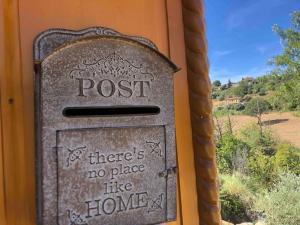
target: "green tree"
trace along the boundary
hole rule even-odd
[[[221,85],[221,84],[220,80],[216,80],[213,82],[213,86],[218,87],[222,86]]]
[[[247,104],[245,108],[245,114],[256,117],[258,121],[258,125],[260,126],[262,133],[262,120],[261,118],[263,113],[264,113],[270,110],[271,108],[271,106],[269,102],[261,98],[252,98]]]
[[[281,76],[284,82],[276,89],[275,96],[273,99],[273,104],[275,108],[282,110],[295,110],[300,107],[300,11],[296,11],[292,13],[292,26],[287,29],[282,29],[280,26],[276,25],[273,26],[273,31],[277,33],[280,37],[283,48],[283,53],[275,57],[271,61],[271,63],[276,66],[276,67],[273,73]]]
[[[299,75],[300,69],[300,11],[296,11],[292,13],[292,27],[284,30],[280,26],[276,25],[273,26],[273,31],[278,34],[284,47],[283,53],[273,58],[271,62],[277,66],[277,69],[279,69],[286,74],[295,74]]]
[[[248,86],[246,82],[242,80],[243,81],[240,81],[238,86],[237,86],[233,89],[233,93],[234,95],[240,97],[244,97],[247,93],[248,95]]]

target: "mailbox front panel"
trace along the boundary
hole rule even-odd
[[[140,224],[142,218],[142,224],[158,223],[162,221],[166,221],[166,208],[167,184],[163,173],[166,171],[165,154],[165,131],[163,126],[156,127],[128,128],[101,128],[57,131],[58,147],[58,202],[59,224],[71,224],[78,220],[91,225],[98,225],[101,220],[101,224],[110,225],[123,224],[121,225]]]
[[[135,37],[132,39],[118,35],[94,35],[102,29],[91,29],[86,32],[79,32],[86,36],[91,31],[94,36],[74,40],[75,32],[52,30],[36,40],[35,56],[39,62],[36,68],[36,105],[38,197],[38,224],[45,225],[146,225],[155,224],[176,219],[176,160],[173,91],[173,74],[176,67],[158,52],[150,41]]]

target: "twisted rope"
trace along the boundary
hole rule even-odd
[[[219,203],[218,182],[216,166],[215,147],[213,137],[212,103],[211,98],[211,86],[208,74],[209,66],[207,55],[207,47],[205,35],[205,24],[202,0],[182,0],[184,31],[188,74],[189,96],[190,100],[191,116],[195,162],[199,212],[200,220],[200,225],[221,225]]]

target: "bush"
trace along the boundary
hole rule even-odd
[[[263,96],[267,94],[267,92],[264,88],[260,88],[259,92],[257,93],[261,96]]]
[[[219,93],[217,92],[212,92],[212,99],[217,99],[217,98],[219,95]]]
[[[280,143],[277,147],[274,164],[275,162],[275,168],[280,172],[291,172],[297,175],[300,175],[300,149],[294,146],[289,143]]]
[[[248,102],[253,98],[251,96],[248,95],[244,96],[241,100],[241,102]]]
[[[300,200],[299,202],[300,196],[300,177],[296,175],[292,174],[285,174],[280,176],[280,181],[275,186],[269,193],[265,193],[255,204],[255,209],[260,212],[265,216],[267,225],[300,225]]]
[[[276,144],[276,141],[275,141],[271,131],[267,129],[263,129],[263,130],[262,134],[260,128],[256,123],[251,123],[241,129],[239,135],[242,141],[244,141],[250,148],[255,149],[259,149],[266,154],[271,155],[273,155],[275,152],[274,148]],[[272,151],[269,150],[272,149]]]
[[[293,115],[297,117],[300,117],[300,110],[296,110],[298,111],[295,111]]]
[[[230,132],[226,132],[221,138],[217,144],[217,160],[219,171],[222,173],[228,173],[228,174],[232,173],[237,170],[239,171],[245,169],[246,159],[248,152],[249,147],[242,141],[237,138],[232,134]]]
[[[234,109],[237,111],[243,111],[245,109],[245,105],[241,103],[238,103],[234,105]]]
[[[218,97],[216,98],[220,101],[224,101],[225,100],[225,96],[224,93],[220,93]]]
[[[243,128],[240,132],[240,136],[241,140],[249,146],[249,150],[247,162],[248,174],[257,182],[258,182],[265,187],[269,187],[272,184],[273,180],[277,178],[276,172],[274,168],[274,157],[276,150],[275,148],[277,144],[273,137],[271,132],[268,130],[263,130],[262,134],[258,124],[253,123]]]
[[[254,198],[254,193],[246,186],[247,182],[245,182],[244,177],[237,173],[232,175],[220,175],[220,179],[221,187],[220,191],[221,211],[222,218],[227,221],[234,223],[240,223],[245,221],[249,221],[252,213],[251,208],[253,204]]]
[[[248,159],[248,163],[247,165],[249,173],[249,174],[253,179],[254,181],[259,183],[265,188],[271,187],[273,183],[277,178],[277,174],[274,168],[274,156],[267,156],[257,149],[251,149]]]
[[[242,202],[239,198],[238,196],[232,195],[225,193],[220,192],[221,211],[221,215],[222,219],[234,223],[238,223],[243,222],[248,220],[248,217],[246,213],[246,209]]]

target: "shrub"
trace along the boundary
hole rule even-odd
[[[285,174],[280,176],[280,180],[270,192],[264,194],[255,204],[255,209],[260,212],[265,216],[267,225],[300,225],[300,200],[299,202],[300,196],[300,177],[296,175],[292,174]]]
[[[221,210],[221,214],[223,219],[234,223],[238,223],[246,221],[250,219],[249,217],[251,214],[251,208],[253,204],[254,198],[254,193],[246,186],[247,182],[245,182],[244,177],[237,173],[231,175],[220,175],[220,179],[221,187],[220,192]]]
[[[261,96],[263,96],[267,94],[267,92],[264,88],[260,88],[258,94]]]
[[[219,95],[219,93],[217,92],[212,92],[212,99],[217,99],[217,98]]]
[[[235,96],[242,97],[246,95],[246,94],[250,94],[252,93],[251,88],[252,90],[252,86],[247,83],[247,82],[243,80],[239,82],[239,85],[233,88],[233,93]]]
[[[238,103],[234,105],[234,109],[237,111],[243,111],[245,109],[245,105],[241,103]]]
[[[220,194],[221,210],[221,215],[224,220],[234,223],[239,223],[248,220],[247,214],[246,213],[246,209],[242,202],[239,198],[238,196],[232,195],[225,193],[221,192]]]
[[[275,168],[280,172],[287,172],[289,171],[297,175],[300,175],[300,149],[294,146],[289,143],[280,143],[277,147],[274,164],[275,164]]]
[[[248,163],[247,165],[249,173],[249,174],[253,179],[255,182],[259,182],[264,188],[266,188],[270,187],[273,183],[273,181],[277,179],[277,174],[274,168],[274,156],[268,156],[264,154],[258,149],[251,149],[248,159]]]
[[[300,117],[300,110],[296,110],[298,111],[295,111],[293,115],[297,117]]]
[[[255,123],[251,123],[241,129],[239,135],[242,141],[243,141],[253,149],[259,149],[267,154],[271,154],[271,155],[275,152],[274,147],[276,144],[276,142],[273,136],[271,131],[267,129],[264,129],[262,133],[261,132],[260,127]],[[272,153],[269,149],[273,149]]]
[[[241,100],[241,102],[248,102],[253,98],[249,95],[244,96]]]
[[[249,150],[247,162],[248,174],[257,182],[258,182],[265,187],[267,187],[272,184],[272,181],[277,178],[276,172],[274,168],[274,157],[276,149],[276,142],[273,137],[271,132],[268,130],[263,130],[262,134],[258,125],[254,123],[252,123],[241,130],[239,135],[240,135],[241,140],[249,146]]]
[[[225,100],[225,96],[224,93],[220,93],[218,97],[216,98],[220,101],[224,101]]]
[[[236,170],[238,170],[245,169],[246,159],[248,150],[248,146],[242,141],[229,132],[226,132],[221,138],[219,142],[217,144],[217,159],[218,167],[221,173],[231,173]],[[245,153],[243,154],[240,153]],[[243,155],[244,157],[241,156]]]

